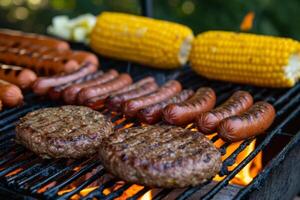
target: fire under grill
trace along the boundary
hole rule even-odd
[[[57,102],[50,102],[46,98],[38,97],[31,93],[25,94],[25,102],[22,107],[7,109],[0,113],[0,195],[12,199],[26,198],[51,199],[103,199],[107,200],[114,199],[175,199],[179,200],[188,199],[219,199],[226,199],[224,193],[230,199],[234,198],[239,199],[254,195],[258,188],[263,191],[264,180],[269,179],[274,171],[297,145],[300,138],[299,124],[300,108],[300,84],[288,90],[284,89],[269,89],[207,80],[195,74],[187,67],[179,71],[164,71],[144,68],[139,66],[133,66],[129,63],[118,63],[108,60],[102,63],[104,70],[113,67],[121,71],[128,71],[135,80],[152,74],[160,84],[168,80],[175,78],[181,82],[185,88],[197,89],[202,86],[211,86],[217,93],[217,105],[225,101],[235,90],[245,90],[251,92],[255,101],[262,100],[272,103],[277,111],[277,118],[266,135],[242,141],[236,148],[229,153],[230,143],[221,143],[217,135],[210,138],[219,148],[222,154],[226,155],[218,179],[210,180],[200,186],[174,190],[168,189],[150,188],[127,183],[113,177],[107,173],[95,156],[90,158],[78,160],[59,159],[43,160],[31,152],[15,142],[15,124],[19,118],[29,112],[40,108],[59,105]],[[254,178],[252,182],[243,186],[234,186],[232,181],[238,173],[242,170],[260,154],[268,149],[275,148],[273,144],[277,137],[280,141],[283,137],[285,142],[265,165],[262,171]],[[126,119],[120,114],[111,112],[104,107],[98,110],[108,116],[114,124],[116,129],[142,125],[137,121]],[[257,140],[255,147],[237,164],[237,157]],[[292,169],[283,175],[291,177]],[[194,129],[192,124],[186,128]],[[269,191],[274,189],[269,185]]]

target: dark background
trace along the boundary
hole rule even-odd
[[[251,32],[283,36],[288,36],[296,39],[300,39],[300,0],[206,0],[153,0],[154,4],[154,17],[173,21],[188,25],[194,30],[195,34],[211,29],[217,29],[238,31],[241,22],[246,14],[251,11],[255,11],[255,17],[254,26]],[[25,30],[26,31],[44,33],[53,16],[66,14],[71,17],[86,13],[92,13],[96,15],[105,10],[110,11],[119,11],[137,14],[141,14],[141,9],[138,0],[0,0],[0,27]]]

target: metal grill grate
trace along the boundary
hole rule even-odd
[[[113,199],[123,194],[132,184],[123,183],[116,179],[106,178],[109,177],[95,156],[89,159],[75,160],[58,159],[54,160],[43,160],[21,146],[15,143],[14,138],[14,127],[18,118],[33,110],[45,107],[59,105],[58,103],[50,102],[31,93],[25,95],[25,104],[21,107],[6,110],[0,113],[0,186],[8,189],[14,192],[37,198],[52,199],[56,198],[61,199],[67,199],[77,194],[79,199]],[[175,77],[182,83],[185,88],[190,88],[195,89],[202,86],[209,86],[215,89],[218,98],[217,103],[219,104],[225,100],[235,91],[241,89],[251,92],[256,100],[264,100],[268,101],[274,105],[277,111],[277,116],[275,121],[262,141],[244,160],[231,171],[227,169],[234,164],[239,153],[245,149],[251,142],[254,138],[249,139],[243,142],[223,163],[222,169],[219,175],[226,177],[200,198],[205,199],[210,199],[228,185],[229,181],[243,168],[260,152],[267,146],[275,135],[284,133],[299,138],[300,132],[294,134],[287,129],[294,119],[300,115],[300,109],[299,105],[300,97],[300,83],[290,90],[260,88],[249,86],[233,84],[207,80],[196,75],[186,67],[181,73],[175,72],[162,76],[162,73],[145,71],[143,73],[133,74],[136,80],[150,74],[154,75],[160,83]],[[129,124],[133,126],[139,125],[138,121],[123,119],[122,115],[110,112],[104,108],[100,111],[108,116],[115,125],[115,129],[120,129]],[[200,190],[212,181],[208,181],[201,185],[183,190],[177,197],[178,200],[186,199]],[[240,198],[250,190],[256,187],[255,182],[260,180],[262,175],[267,172],[264,171],[249,186],[241,190],[237,197]],[[163,199],[170,194],[174,190],[168,189],[157,189],[154,199]],[[146,187],[127,199],[137,199],[142,196],[151,189]],[[85,196],[80,196],[80,190],[93,186],[93,189]],[[108,194],[104,193],[105,189],[112,187],[119,184],[119,188]],[[219,148],[223,156],[230,144],[226,143]],[[217,135],[211,139],[215,143],[218,139]],[[110,63],[105,63],[107,68],[114,66]],[[127,70],[133,71],[131,64],[129,64]],[[65,193],[58,193],[62,190],[66,190]]]

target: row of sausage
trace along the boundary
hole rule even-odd
[[[106,72],[98,71],[92,65],[88,65],[83,68],[68,75],[64,75],[38,79],[33,88],[36,93],[40,95],[44,95],[48,94],[53,100],[62,100],[68,104],[86,105],[95,109],[104,105],[111,110],[121,112],[128,118],[137,118],[141,121],[148,124],[153,124],[163,120],[170,124],[181,126],[191,123],[195,123],[199,131],[208,134],[218,132],[222,139],[232,142],[241,140],[264,132],[272,123],[275,117],[275,110],[271,104],[262,101],[254,104],[252,96],[247,91],[236,91],[229,99],[215,109],[216,95],[213,89],[208,87],[202,87],[195,91],[187,89],[182,89],[181,83],[175,80],[171,80],[159,87],[153,77],[147,77],[134,83],[130,75],[125,73],[120,74],[115,70],[110,70]]]

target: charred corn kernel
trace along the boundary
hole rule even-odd
[[[264,36],[252,34],[228,32],[222,31],[208,31],[197,36],[193,43],[193,46],[190,57],[191,67],[198,73],[208,78],[247,84],[251,84],[259,86],[278,87],[292,87],[300,77],[300,45],[297,41],[287,38],[282,38],[270,36]]]
[[[105,12],[97,17],[97,21],[91,35],[90,45],[95,51],[105,56],[112,57],[117,59],[128,60],[142,64],[159,68],[170,69],[179,67],[183,65],[187,62],[193,38],[193,34],[190,28],[182,25],[170,22],[152,19],[144,17],[119,13]]]

